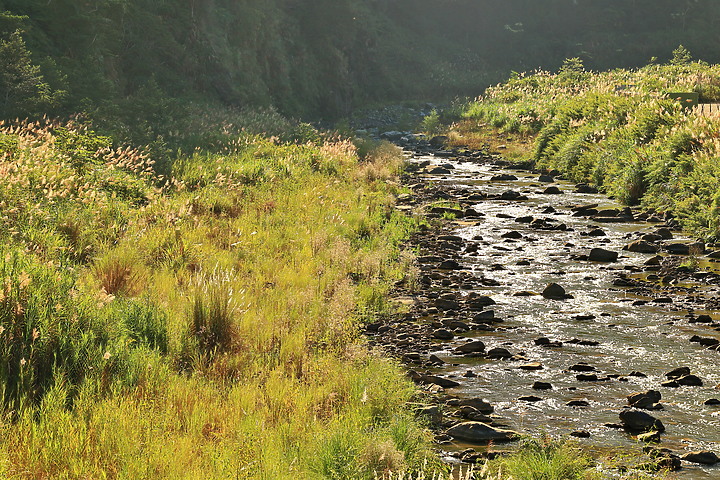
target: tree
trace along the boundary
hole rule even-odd
[[[45,81],[38,66],[33,64],[31,58],[20,31],[16,30],[6,40],[0,40],[0,118],[4,119],[39,115],[47,112],[58,105],[60,99],[65,93],[61,91],[53,91]]]

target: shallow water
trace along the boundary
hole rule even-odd
[[[625,266],[640,266],[653,255],[622,252],[629,233],[654,230],[659,226],[646,223],[598,223],[588,218],[572,217],[569,205],[595,203],[601,208],[620,207],[602,195],[575,194],[573,185],[559,181],[554,183],[566,193],[559,195],[539,194],[549,185],[539,183],[535,173],[500,170],[490,165],[452,162],[445,158],[419,157],[413,160],[455,165],[452,176],[431,178],[434,183],[446,183],[489,194],[498,194],[510,189],[526,194],[529,201],[485,200],[471,207],[486,215],[474,225],[459,223],[454,233],[468,240],[480,235],[478,255],[464,256],[461,263],[478,276],[497,280],[501,286],[476,288],[477,292],[490,296],[498,303],[492,307],[506,331],[464,334],[449,345],[438,342],[437,355],[448,363],[438,372],[459,377],[462,386],[450,391],[460,396],[477,396],[489,399],[506,425],[523,433],[562,435],[581,429],[591,432],[591,438],[579,441],[598,447],[638,448],[638,442],[626,432],[602,425],[619,422],[618,414],[627,404],[626,395],[652,388],[661,391],[664,410],[651,412],[667,426],[660,445],[681,454],[689,450],[708,449],[720,453],[720,408],[702,405],[707,399],[720,397],[719,352],[706,350],[687,340],[694,334],[719,337],[719,333],[709,326],[688,324],[686,312],[671,304],[632,305],[635,300],[652,300],[630,294],[626,289],[611,285],[617,272],[626,272]],[[477,360],[451,354],[452,345],[466,342],[466,338],[482,339],[488,347],[503,346],[543,365],[542,371],[525,371],[518,368],[522,362]],[[664,373],[679,366],[687,366],[704,381],[704,387],[662,388],[659,384],[666,380]],[[586,254],[593,246],[621,252],[619,262],[609,264],[572,260],[570,254]],[[574,231],[538,231],[504,216],[546,218],[571,227]],[[579,382],[568,368],[581,361],[596,367],[598,376],[617,375],[623,378],[597,382]],[[518,297],[512,294],[522,291],[540,292],[552,281],[561,285],[575,298],[567,300],[548,300],[539,295]],[[702,468],[687,465],[675,475],[679,478],[720,478],[720,467]],[[574,338],[601,342],[599,346],[579,346],[566,343],[562,348],[546,348],[533,344],[538,336],[566,342]],[[510,173],[519,177],[519,181],[489,181],[497,173]],[[540,391],[530,388],[536,380],[553,383],[553,390]],[[580,234],[599,227],[606,231],[607,237],[588,237]],[[570,400],[588,400],[591,406],[579,408],[565,406]],[[514,229],[524,236],[517,240],[503,239],[501,235]],[[516,399],[529,394],[543,399],[532,403]],[[700,286],[706,295],[717,295],[717,288]],[[549,205],[557,209],[557,214],[540,213]],[[593,320],[576,320],[575,315],[594,315]],[[477,378],[461,378],[469,370],[477,374]],[[631,371],[643,372],[647,377],[627,376]],[[718,321],[720,312],[708,312]],[[517,265],[520,260],[529,260],[529,265]],[[706,263],[705,267],[717,267],[717,263]]]

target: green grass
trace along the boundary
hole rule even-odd
[[[586,454],[579,449],[567,443],[559,441],[554,441],[548,438],[541,439],[530,439],[524,440],[518,451],[508,456],[491,461],[484,465],[480,473],[480,478],[488,480],[589,480],[601,478],[595,468],[595,462]]]
[[[179,158],[166,178],[155,175],[146,152],[114,148],[92,132],[72,125],[1,125],[0,199],[2,203],[0,265],[0,385],[2,397],[0,468],[1,478],[126,478],[371,479],[386,472],[443,471],[432,460],[427,435],[404,406],[416,393],[397,365],[367,350],[359,334],[362,323],[393,312],[386,296],[393,284],[411,274],[408,259],[399,246],[417,224],[392,208],[402,155],[386,144],[368,146],[360,159],[352,142],[315,138],[314,142],[288,143],[247,132],[229,140],[222,154],[202,149]]]

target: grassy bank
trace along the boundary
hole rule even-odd
[[[378,144],[360,159],[352,142],[316,138],[306,143],[287,143],[247,133],[228,137],[221,155],[198,150],[177,160],[168,176],[159,178],[143,151],[113,147],[111,140],[76,125],[5,125],[0,128],[0,193],[2,245],[0,255],[0,396],[2,403],[0,474],[3,478],[374,478],[376,472],[418,470],[427,458],[426,435],[403,406],[415,391],[393,363],[366,350],[359,336],[359,325],[389,311],[386,295],[391,285],[409,274],[399,243],[414,227],[413,221],[397,214],[392,205],[400,159],[393,147]]]
[[[703,115],[666,96],[673,92],[698,92],[701,102],[720,102],[720,66],[690,61],[686,51],[678,49],[672,62],[666,65],[651,65],[635,70],[618,69],[606,72],[587,72],[577,59],[569,60],[558,73],[539,71],[528,74],[517,74],[505,83],[488,89],[483,97],[462,107],[456,113],[459,119],[450,138],[457,144],[496,147],[509,142],[516,158],[533,161],[538,168],[560,171],[574,181],[591,183],[625,204],[640,204],[643,208],[674,213],[687,230],[698,236],[713,239],[720,238],[720,132],[720,117]]]

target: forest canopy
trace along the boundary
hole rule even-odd
[[[345,114],[363,103],[416,99],[439,99],[477,95],[488,85],[504,79],[512,71],[559,68],[565,58],[581,57],[589,69],[641,66],[655,56],[664,61],[678,44],[684,44],[696,57],[711,62],[718,61],[717,43],[719,39],[720,4],[706,0],[605,2],[593,0],[509,0],[500,2],[487,0],[263,0],[97,0],[78,2],[67,0],[0,0],[0,78],[2,117],[91,112],[103,117],[121,102],[151,103],[166,99],[180,99],[242,107],[278,107],[284,114],[315,117]]]

